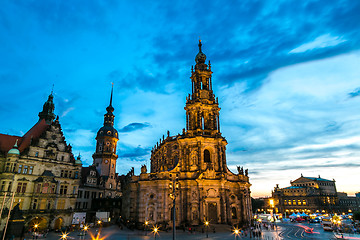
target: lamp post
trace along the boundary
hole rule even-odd
[[[147,230],[149,222],[146,220],[144,224],[145,226],[145,235],[147,235]]]
[[[239,236],[240,230],[236,228],[233,230],[234,237],[235,235],[235,240],[237,239],[237,236]]]
[[[170,198],[173,200],[173,220],[172,218],[173,224],[173,240],[177,239],[176,238],[176,206],[175,208],[176,200],[176,196],[175,191],[179,190],[179,183],[178,176],[176,173],[176,177],[172,179],[172,180],[169,184],[170,195],[169,193]],[[171,175],[170,176],[171,178]]]
[[[37,232],[36,234],[37,228],[40,226],[38,224],[34,224],[34,228],[33,226],[34,230],[34,237],[37,238]]]
[[[206,238],[208,238],[208,229],[210,222],[206,220],[205,219],[204,226],[205,224]]]
[[[85,240],[85,236],[87,232],[87,230],[90,228],[86,225],[85,225],[82,230],[83,230],[83,237]]]
[[[156,240],[156,235],[158,234],[159,228],[156,226],[154,226],[152,230],[152,231],[154,234],[154,239]]]
[[[63,232],[61,236],[61,239],[63,240],[67,240],[67,237],[69,233]]]

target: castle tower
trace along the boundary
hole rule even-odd
[[[43,111],[38,114],[39,118],[39,120],[45,119],[45,120],[47,124],[51,124],[51,122],[55,119],[55,115],[54,112],[55,106],[53,102],[53,96],[52,91],[51,93],[48,97],[48,100],[44,103],[43,107]]]
[[[111,92],[110,103],[108,107],[106,108],[107,112],[104,116],[104,123],[102,127],[98,130],[96,138],[97,142],[96,146],[96,150],[93,156],[93,163],[96,167],[97,171],[99,172],[100,176],[105,177],[108,179],[115,179],[116,165],[116,161],[118,157],[116,154],[117,143],[118,139],[118,133],[114,126],[114,119],[115,117],[113,113],[114,109],[112,105],[113,88],[112,86]],[[108,186],[111,188],[111,186],[115,186],[115,182],[114,184]]]

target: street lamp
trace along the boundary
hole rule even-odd
[[[208,229],[210,222],[207,220],[206,219],[204,223],[206,232],[206,238],[208,238]]]
[[[61,238],[62,240],[66,240],[69,233],[63,232],[62,233]]]
[[[240,230],[236,228],[234,228],[233,233],[235,236],[235,240],[237,239],[237,236],[239,236]]]
[[[152,231],[154,234],[154,239],[156,240],[156,235],[159,234],[159,232],[158,234],[159,228],[156,226],[154,226],[152,230]]]
[[[176,173],[176,177],[172,179],[172,180],[169,184],[170,195],[169,193],[170,198],[173,200],[173,235],[173,240],[177,239],[176,238],[176,206],[175,208],[176,200],[176,196],[175,191],[179,190],[179,181],[178,176]],[[171,178],[171,173],[170,176]]]
[[[147,230],[149,222],[146,220],[144,224],[145,226],[145,235],[147,235]]]

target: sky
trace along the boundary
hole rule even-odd
[[[0,10],[0,133],[21,136],[37,122],[39,113],[54,84],[55,114],[59,116],[66,141],[71,144],[75,155],[81,154],[84,167],[92,163],[96,133],[103,123],[103,117],[109,102],[112,81],[114,85],[115,128],[119,131],[117,171],[125,175],[133,166],[137,175],[143,163],[149,167],[150,150],[168,129],[172,135],[180,134],[185,126],[185,100],[191,89],[190,74],[198,48],[198,39],[202,39],[202,49],[212,64],[214,93],[219,98],[221,131],[227,142],[227,161],[229,169],[235,173],[238,165],[249,169],[252,197],[269,196],[275,185],[286,187],[301,175],[336,180],[337,190],[352,195],[360,190],[360,1],[347,0],[291,0],[195,1],[191,0],[173,1],[129,1],[75,0],[71,1],[51,0],[3,0]]]

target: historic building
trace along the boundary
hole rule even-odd
[[[121,199],[121,185],[118,173],[116,173],[116,164],[118,156],[116,154],[118,137],[118,133],[114,126],[114,109],[112,105],[113,89],[111,91],[110,103],[106,110],[103,126],[98,130],[96,138],[96,147],[95,152],[93,155],[93,164],[88,167],[83,167],[81,174],[81,183],[76,204],[76,210],[88,212],[87,220],[92,221],[94,220],[96,211],[102,211],[109,212],[111,217],[115,218],[120,215]]]
[[[208,220],[212,223],[247,224],[251,217],[250,185],[247,171],[239,167],[239,174],[234,174],[227,168],[226,157],[226,148],[227,142],[220,132],[219,112],[220,108],[212,89],[212,74],[210,62],[206,64],[206,56],[201,50],[202,45],[200,40],[199,45],[199,52],[195,57],[196,65],[191,70],[192,91],[186,99],[186,125],[181,134],[170,136],[169,131],[151,151],[151,172],[147,173],[146,165],[142,167],[140,176],[135,176],[133,168],[126,178],[124,186],[122,215],[126,220],[141,223],[148,221],[152,223],[171,223],[173,218],[173,199],[175,198],[175,206],[176,225],[186,224],[195,225],[203,224],[204,220]]]
[[[74,159],[70,145],[66,143],[58,118],[55,119],[53,97],[51,93],[43,107],[43,111],[39,113],[39,120],[23,137],[0,134],[0,206],[5,199],[5,203],[2,210],[12,209],[17,203],[23,212],[25,217],[25,224],[31,227],[37,222],[39,225],[39,229],[52,228],[58,229],[64,226],[70,225],[80,182],[81,162]],[[6,218],[1,218],[2,222],[1,230],[3,228]]]
[[[283,188],[281,188],[277,185],[272,193],[272,197],[275,205],[270,207],[266,201],[267,205],[265,208],[275,208],[276,212],[284,213],[299,212],[312,213],[319,212],[323,213],[346,212],[349,210],[355,210],[359,208],[358,202],[355,197],[348,197],[346,194],[337,192],[335,180],[328,180],[320,177],[305,177],[301,175],[301,177],[291,182],[291,186]]]

